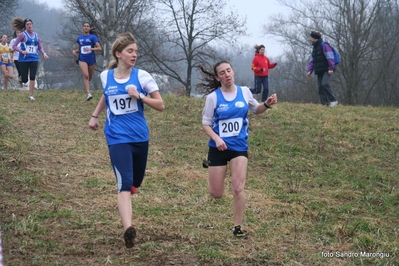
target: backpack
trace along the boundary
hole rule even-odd
[[[332,50],[334,55],[334,59],[335,65],[339,64],[341,60],[340,57],[340,56],[336,50],[335,50],[333,46],[332,46],[327,42],[323,41],[322,44],[323,47],[324,43],[328,44],[330,46]]]

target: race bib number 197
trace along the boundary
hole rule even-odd
[[[131,97],[127,94],[122,94],[124,95],[117,95],[109,96],[108,98],[111,112],[115,115],[121,115],[138,111],[137,100]]]
[[[242,127],[243,121],[243,119],[241,118],[231,118],[233,119],[221,120],[219,122],[219,133],[220,137],[230,137],[239,135],[240,132]]]

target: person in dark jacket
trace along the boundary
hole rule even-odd
[[[313,71],[317,77],[317,81],[319,93],[320,101],[322,105],[328,105],[331,107],[335,107],[338,103],[337,99],[332,90],[330,84],[330,80],[335,68],[334,55],[331,47],[326,43],[323,44],[323,40],[319,31],[311,31],[310,36],[310,41],[313,46],[312,52],[308,66],[308,70],[306,75],[309,79]]]
[[[252,94],[259,94],[262,89],[263,84],[262,102],[266,101],[269,95],[269,83],[268,74],[269,70],[275,67],[278,63],[271,63],[267,56],[265,54],[265,45],[255,45],[255,55],[253,59],[251,68],[254,72],[255,78],[255,89],[251,89]]]

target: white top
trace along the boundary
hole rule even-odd
[[[202,124],[212,126],[213,122],[214,110],[216,107],[217,99],[216,92],[214,91],[208,95],[207,96],[205,106],[203,110],[202,117]],[[259,104],[257,100],[253,97],[253,95],[248,87],[244,86],[239,86],[241,87],[244,99],[248,102],[249,108],[253,113],[255,113],[257,109]],[[222,93],[224,97],[227,101],[231,101],[235,99],[237,95],[237,90],[233,91],[235,92],[228,93],[222,92]]]
[[[16,60],[18,60],[19,56],[19,52],[15,50],[14,50],[13,57],[14,62]],[[13,47],[14,43],[16,40],[16,38],[15,38],[11,40],[9,45],[10,49],[14,49],[12,47]],[[20,47],[20,43],[19,42],[18,47]]]

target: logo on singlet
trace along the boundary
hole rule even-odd
[[[235,107],[239,108],[243,108],[245,106],[244,102],[240,101],[239,101],[235,103]]]

